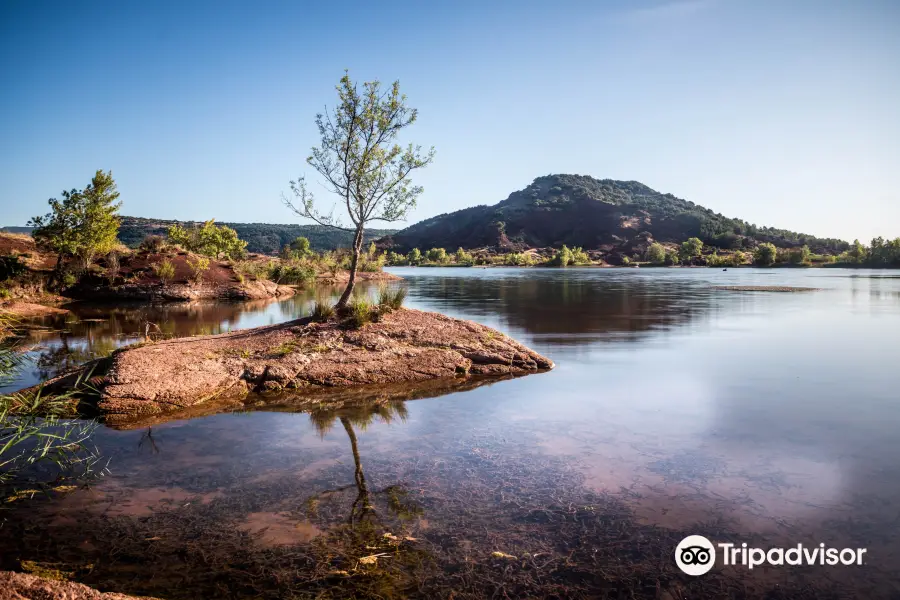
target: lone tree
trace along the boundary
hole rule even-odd
[[[118,210],[121,205],[117,200],[119,196],[112,173],[98,170],[85,190],[62,191],[62,200],[52,198],[48,201],[51,207],[51,213],[30,219],[29,225],[35,227],[32,235],[39,246],[58,253],[58,261],[53,276],[54,281],[61,272],[64,260],[72,258],[77,259],[82,269],[87,269],[97,257],[108,253],[116,245],[119,226]]]
[[[366,225],[374,221],[393,222],[404,219],[424,188],[411,185],[409,176],[413,170],[425,167],[434,159],[434,147],[424,154],[421,146],[409,145],[403,149],[396,141],[401,130],[413,124],[417,117],[417,110],[406,105],[406,96],[399,93],[399,81],[395,81],[389,89],[383,90],[379,81],[364,82],[362,92],[346,72],[336,87],[339,99],[337,107],[315,117],[321,140],[320,146],[313,147],[307,161],[324,179],[324,186],[338,196],[349,216],[352,226],[345,227],[339,218],[334,216],[334,206],[326,213],[319,210],[303,176],[290,182],[293,198],[282,196],[284,203],[298,215],[326,226],[354,232],[349,281],[336,306],[339,310],[345,307],[353,291]]]

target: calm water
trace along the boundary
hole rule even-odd
[[[429,398],[340,413],[294,414],[280,407],[180,421],[135,431],[98,430],[94,441],[109,460],[109,475],[87,489],[12,505],[0,534],[0,568],[18,568],[20,559],[50,563],[101,589],[169,598],[222,597],[650,597],[900,597],[900,278],[895,272],[826,270],[419,269],[394,269],[407,280],[410,307],[439,311],[495,327],[556,361],[556,370]],[[156,308],[80,308],[68,319],[49,320],[30,336],[32,364],[16,384],[28,384],[71,364],[140,338],[149,320],[167,335],[209,333],[288,320],[308,311],[308,295],[276,303]],[[688,533],[757,547],[825,545],[868,549],[864,566],[756,568],[715,567],[707,576],[692,579],[673,570],[673,546]],[[713,285],[792,285],[822,288],[805,294],[719,291]]]

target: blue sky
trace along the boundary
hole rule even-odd
[[[848,2],[701,0],[586,2],[247,2],[42,2],[6,0],[0,10],[0,224],[15,225],[46,211],[46,200],[64,189],[84,186],[97,168],[112,169],[122,195],[123,214],[163,218],[269,222],[297,222],[278,200],[292,178],[309,170],[303,161],[317,140],[313,116],[335,100],[334,86],[346,67],[356,79],[397,80],[421,116],[406,140],[437,147],[436,162],[414,179],[426,188],[409,222],[476,204],[494,204],[540,175],[563,172],[637,181],[754,223],[849,239],[900,234],[900,4],[891,0]]]

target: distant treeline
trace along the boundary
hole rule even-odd
[[[308,239],[313,250],[321,252],[338,248],[351,246],[353,233],[317,225],[245,223],[219,223],[237,231],[239,238],[247,242],[246,250],[253,253],[278,254],[284,246],[289,245],[299,237],[304,237]],[[136,248],[147,235],[165,236],[168,228],[178,221],[122,216],[118,237],[122,243],[132,248]],[[367,242],[393,233],[395,230],[381,229],[370,229],[365,231],[365,238]],[[186,226],[200,224],[193,222],[180,222]]]

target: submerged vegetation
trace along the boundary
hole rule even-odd
[[[72,418],[75,414],[75,393],[57,396],[43,394],[39,392],[34,395],[12,394],[0,394],[0,496],[10,502],[52,490],[60,491],[68,484],[82,482],[86,477],[102,474],[105,469],[99,464],[100,456],[90,444],[90,438],[96,426],[95,421]],[[7,383],[24,364],[14,343],[9,340],[14,328],[12,317],[0,310],[0,383]],[[81,391],[86,384],[81,380],[74,386]]]

